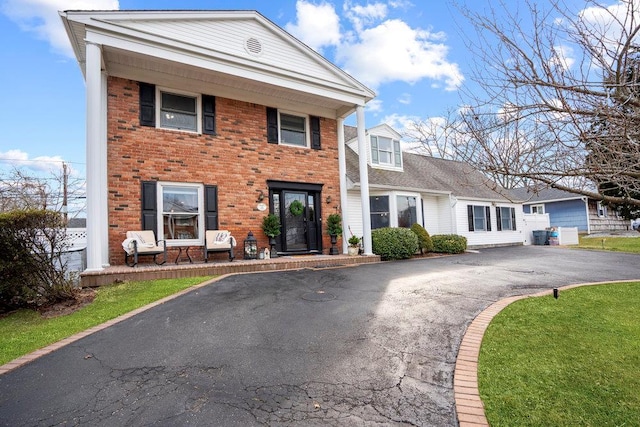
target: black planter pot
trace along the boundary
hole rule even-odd
[[[271,237],[269,238],[270,252],[270,256],[271,258],[275,258],[278,257],[276,247],[276,241],[275,237]]]
[[[337,239],[337,235],[330,235],[330,241],[332,246],[331,247],[329,253],[331,255],[337,255],[340,253],[337,247],[336,248]]]

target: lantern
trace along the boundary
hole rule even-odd
[[[256,239],[250,230],[247,237],[244,241],[244,259],[257,259],[258,253],[257,239]]]

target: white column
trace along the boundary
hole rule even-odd
[[[103,147],[101,115],[102,111],[101,95],[102,93],[101,46],[91,43],[86,43],[86,61],[85,65],[86,87],[86,161],[87,225],[87,271],[99,271],[103,269],[103,257],[102,245],[108,244],[103,239],[103,229],[106,224],[106,211],[102,212],[102,188],[103,182],[101,178],[103,163],[101,158],[103,154]]]
[[[108,208],[107,155],[107,105],[108,99],[107,76],[106,72],[101,72],[101,104],[100,121],[101,125],[99,151],[100,149],[100,210],[102,214],[100,227],[101,235],[100,243],[101,251],[101,262],[103,267],[109,267],[109,239]]]
[[[342,245],[342,254],[347,253],[348,240],[348,229],[349,221],[347,209],[347,192],[346,169],[345,139],[344,136],[344,121],[342,118],[338,118],[337,123],[338,128],[337,130],[338,144],[339,164],[340,186],[340,208],[342,219],[343,232]]]
[[[356,112],[358,149],[360,181],[363,231],[363,247],[365,255],[373,255],[372,249],[369,192],[367,154],[367,148],[365,130],[365,123],[364,106],[358,106]]]

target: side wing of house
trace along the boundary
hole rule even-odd
[[[505,202],[493,202],[486,200],[474,200],[458,198],[455,208],[456,224],[456,233],[467,238],[468,247],[474,248],[498,246],[517,245],[523,244],[525,239],[524,228],[523,210],[520,204]]]

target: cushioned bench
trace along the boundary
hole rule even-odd
[[[213,252],[228,252],[230,263],[234,258],[234,254],[233,249],[236,245],[236,241],[229,231],[225,230],[208,230],[205,232],[204,255],[205,262],[208,262],[208,255]]]
[[[150,230],[142,231],[128,231],[122,245],[125,252],[125,264],[131,267],[135,267],[138,263],[139,257],[144,256],[153,256],[153,260],[157,265],[161,265],[165,263],[167,258],[166,242],[163,240],[157,241],[154,232]],[[158,255],[162,255],[161,263],[158,259]]]

